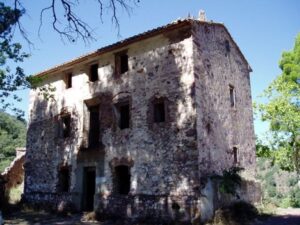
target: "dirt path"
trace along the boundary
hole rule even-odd
[[[44,212],[15,212],[17,213],[12,213],[8,216],[4,216],[4,225],[41,225],[45,224],[50,225],[90,225],[99,224],[101,223],[83,222],[81,219],[82,215],[63,216],[59,216],[52,214]]]
[[[277,209],[276,215],[271,216],[266,219],[267,220],[260,221],[254,225],[300,225],[300,208],[298,209]]]

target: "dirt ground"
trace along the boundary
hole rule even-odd
[[[41,225],[45,224],[50,225],[84,225],[103,224],[105,223],[91,222],[85,222],[81,220],[82,216],[83,215],[79,214],[68,216],[59,216],[55,214],[46,213],[46,212],[23,211],[19,211],[17,212],[11,213],[7,216],[4,215],[4,224],[7,225]],[[107,222],[105,225],[108,225]]]
[[[300,225],[300,208],[296,209],[277,209],[276,214],[266,218],[266,219],[259,221],[253,224],[254,225]]]
[[[70,216],[56,216],[58,215],[42,212],[34,212],[30,211],[26,212],[18,212],[12,213],[8,216],[4,216],[4,225],[41,225],[45,224],[50,225],[93,225],[97,224],[104,225],[117,225],[115,224],[121,225],[123,221],[116,221],[94,222],[86,222],[82,220],[82,215],[78,214]],[[273,215],[262,220],[257,221],[252,225],[300,225],[300,209],[278,209],[275,216]]]

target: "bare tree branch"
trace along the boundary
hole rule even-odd
[[[80,0],[51,0],[51,4],[41,10],[40,16],[40,20],[39,35],[43,24],[43,19],[45,12],[49,11],[52,17],[52,28],[59,34],[62,39],[66,39],[69,41],[74,42],[81,38],[85,43],[89,43],[91,40],[95,40],[92,34],[92,28],[75,13],[75,9],[79,4]],[[120,25],[118,16],[118,8],[122,9],[126,11],[129,16],[132,11],[132,5],[136,5],[140,0],[96,0],[99,6],[99,13],[101,22],[103,23],[103,14],[104,10],[110,11],[112,16],[111,17],[111,21],[115,26],[119,35],[120,29]],[[63,18],[59,14],[59,8],[63,9]],[[16,0],[14,1],[20,1]]]
[[[17,26],[19,31],[20,31],[21,36],[24,38],[29,45],[29,46],[33,46],[33,44],[30,40],[28,36],[28,34],[25,29],[22,25],[20,21],[20,19],[18,19],[16,23]],[[15,13],[19,12],[19,11],[23,13],[25,13],[25,9],[21,3],[20,0],[14,0],[14,9]],[[18,16],[17,14],[16,17]]]

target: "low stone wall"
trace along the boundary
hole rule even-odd
[[[24,179],[24,170],[23,166],[25,159],[25,149],[21,148],[17,148],[16,151],[16,155],[15,159],[11,162],[10,166],[6,168],[4,172],[1,174],[6,182],[5,187],[6,191],[21,184],[23,184],[22,183]]]
[[[68,192],[60,193],[55,193],[47,192],[49,193],[43,192],[36,192],[32,193],[27,193],[23,196],[22,201],[26,204],[31,205],[29,206],[45,209],[48,211],[52,210],[55,211],[59,210],[60,205],[63,204],[67,205],[69,211],[70,210],[75,211],[80,210],[75,207],[75,202],[77,202],[79,198],[80,195],[77,193],[66,193]]]
[[[194,196],[185,196],[157,195],[130,195],[129,196],[115,195],[108,196],[107,198],[98,198],[99,202],[96,210],[101,217],[108,218],[106,217],[115,218],[124,218],[142,221],[144,220],[151,221],[168,221],[172,220],[187,221],[191,221],[195,216],[199,203],[199,199]]]

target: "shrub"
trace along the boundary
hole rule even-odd
[[[242,225],[247,224],[258,216],[258,210],[252,205],[246,202],[242,201],[237,201],[239,202],[235,202],[230,205],[226,207],[220,208],[222,209],[217,210],[214,218],[214,222],[213,224],[236,225]]]
[[[236,191],[238,187],[240,187],[242,180],[241,176],[240,176],[239,172],[243,170],[243,168],[237,167],[233,167],[227,170],[224,170],[222,175],[216,175],[211,178],[213,178],[219,180],[219,188],[222,193],[236,195]]]
[[[289,196],[288,196],[284,198],[283,198],[280,203],[279,206],[282,208],[287,208],[291,206],[291,200]]]
[[[297,187],[291,191],[291,206],[294,207],[300,207],[300,188],[298,187]]]

